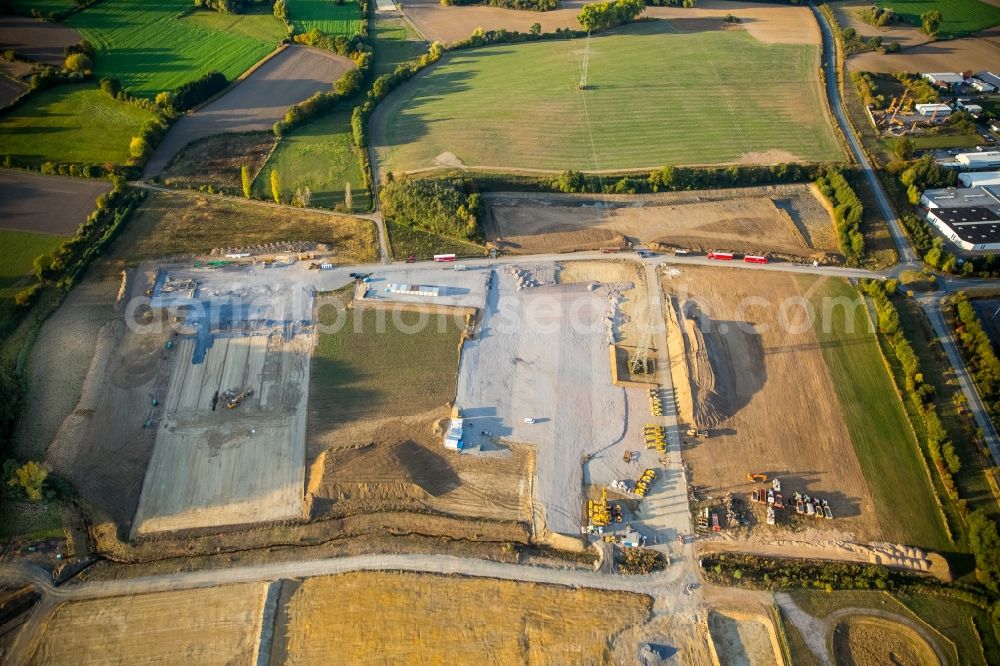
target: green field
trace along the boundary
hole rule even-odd
[[[46,161],[78,163],[124,163],[128,158],[129,139],[139,133],[142,124],[153,116],[152,112],[112,99],[93,85],[68,84],[55,87],[32,96],[29,101],[0,117],[0,153],[37,166]]]
[[[75,6],[74,0],[10,0],[9,2],[12,13],[28,16],[34,15],[32,10],[37,10],[44,18],[53,13],[65,10]]]
[[[340,4],[332,0],[287,0],[288,17],[297,33],[303,33],[315,28],[321,32],[333,36],[339,35],[350,37],[358,33],[361,26],[360,8],[357,2],[353,0],[345,0]]]
[[[17,292],[29,283],[28,277],[32,272],[35,258],[53,251],[66,239],[65,237],[27,232],[0,229],[0,309],[10,305]]]
[[[437,234],[389,221],[385,221],[392,256],[399,261],[411,255],[418,260],[430,260],[434,254],[444,254],[453,253],[460,257],[480,257],[485,256],[484,246]]]
[[[941,646],[945,651],[957,657],[957,663],[965,666],[995,664],[1000,657],[996,639],[992,634],[987,614],[974,606],[954,599],[923,594],[891,594],[874,591],[838,591],[830,592],[801,590],[791,592],[792,599],[806,612],[815,617],[823,618],[840,609],[847,608],[876,609],[899,615],[923,624],[928,631],[938,639]]]
[[[115,77],[135,95],[150,97],[159,92],[172,90],[213,70],[221,71],[232,81],[274,49],[275,42],[210,28],[198,24],[204,19],[178,19],[179,14],[190,7],[188,0],[104,0],[72,17],[66,23],[81,32],[96,47],[95,77]]]
[[[917,26],[921,25],[920,15],[932,9],[938,9],[941,13],[943,20],[938,37],[949,39],[963,36],[995,25],[1000,24],[1000,7],[985,3],[978,0],[894,0],[881,5],[890,7],[906,21]]]
[[[364,186],[361,168],[352,140],[349,108],[339,112],[324,116],[297,128],[282,138],[278,146],[258,176],[254,184],[256,195],[271,199],[270,172],[275,169],[279,172],[285,199],[290,198],[297,189],[307,187],[312,191],[310,206],[332,208],[343,204],[345,183],[351,182],[354,211],[367,211],[370,207],[370,194]]]
[[[829,317],[817,316],[814,328],[833,382],[858,461],[871,491],[880,526],[886,538],[902,543],[946,550],[953,548],[945,532],[940,511],[935,501],[932,486],[903,407],[887,371],[864,308],[858,307],[851,310],[854,320],[850,323],[843,307],[834,307]],[[848,282],[828,279],[821,289],[815,289],[810,299],[817,313],[824,313],[824,298],[854,301],[859,294]],[[854,332],[847,332],[851,324]]]
[[[409,24],[402,19],[380,19],[375,20],[371,30],[371,35],[374,41],[374,58],[372,68],[372,77],[376,78],[381,75],[393,71],[397,65],[407,60],[414,59],[427,51],[427,44],[420,38]]]
[[[184,17],[181,21],[194,27],[238,35],[276,44],[287,37],[285,26],[268,8],[256,7],[252,11],[242,14],[228,14],[206,9],[196,11]]]
[[[330,425],[383,413],[396,415],[421,413],[442,406],[455,395],[459,355],[459,337],[464,323],[452,315],[428,315],[423,313],[380,311],[364,309],[340,310],[328,304],[319,307],[319,334],[310,367],[310,423],[317,421]]]
[[[819,48],[811,45],[764,45],[742,30],[679,34],[665,21],[648,21],[590,40],[587,90],[577,90],[587,40],[561,40],[499,46],[456,52],[394,92],[377,108],[371,123],[372,142],[378,149],[380,166],[393,171],[408,171],[458,161],[465,165],[516,168],[600,170],[725,163],[841,160],[844,156],[828,117],[819,80]]]

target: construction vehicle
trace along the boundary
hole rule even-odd
[[[718,516],[715,512],[711,512],[712,531],[719,532],[721,531],[721,527]]]
[[[828,503],[825,499],[822,503],[823,511],[825,519],[832,520],[833,518],[832,511]]]
[[[775,516],[775,511],[773,507],[768,507],[767,511],[766,520],[767,525],[775,525],[776,521]]]
[[[761,473],[747,473],[747,480],[751,482],[757,482],[766,483],[768,479],[766,475]]]
[[[635,452],[631,451],[626,451],[622,458],[625,463],[630,463],[638,460],[638,456]]]
[[[228,389],[220,394],[220,397],[228,409],[233,409],[240,405],[245,400],[253,395],[254,393],[253,389],[248,389],[241,391],[237,389]]]
[[[779,479],[775,477],[772,481],[772,489],[776,492],[781,492],[781,483]]]
[[[702,439],[706,439],[710,436],[707,430],[692,428],[688,428],[686,432],[688,436]]]
[[[603,487],[600,501],[588,500],[588,517],[590,524],[599,527],[608,525],[611,521],[611,516],[610,507],[607,498],[607,489]]]

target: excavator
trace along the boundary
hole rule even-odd
[[[765,474],[757,473],[747,473],[747,480],[751,482],[757,482],[766,483],[768,479]]]
[[[252,396],[254,392],[252,389],[247,389],[243,391],[227,390],[220,396],[224,401],[226,407],[230,409],[234,409],[246,399]]]

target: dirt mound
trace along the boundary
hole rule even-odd
[[[852,617],[838,623],[833,631],[833,646],[835,662],[842,666],[880,666],[884,664],[894,664],[902,666],[917,665],[935,665],[941,664],[931,646],[913,630],[901,624],[880,618],[868,617]]]
[[[441,454],[408,438],[408,441],[374,443],[355,449],[347,449],[328,453],[325,462],[326,469],[335,469],[339,481],[317,487],[317,494],[336,500],[405,498],[418,499],[441,496],[457,488],[462,482],[446,459]]]

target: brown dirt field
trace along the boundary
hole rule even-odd
[[[310,471],[309,491],[314,513],[360,514],[390,510],[431,511],[447,515],[527,523],[531,520],[530,480],[534,466],[534,449],[526,446],[512,446],[504,456],[471,456],[444,449],[440,436],[431,431],[435,418],[394,419],[385,419],[368,442],[362,440],[354,447],[328,450],[319,455]],[[448,414],[443,409],[437,416],[444,417]]]
[[[838,623],[833,631],[833,653],[837,664],[845,666],[880,666],[886,664],[893,664],[901,666],[928,666],[941,664],[934,651],[915,631],[901,624],[875,617],[852,617]]]
[[[650,617],[652,602],[649,596],[485,579],[475,579],[406,573],[373,572],[309,579],[292,591],[283,612],[279,612],[279,635],[286,639],[272,651],[272,662],[287,656],[287,664],[421,663],[534,664],[611,664],[608,648],[618,632],[644,622]]]
[[[641,244],[659,244],[703,250],[722,249],[752,253],[767,252],[804,256],[820,252],[837,252],[836,240],[830,215],[808,185],[793,185],[729,190],[708,190],[649,195],[622,200],[610,197],[600,199],[552,195],[534,197],[498,194],[489,196],[490,214],[486,232],[489,239],[507,252],[529,254],[583,250],[619,243],[624,239]]]
[[[640,337],[637,331],[641,317],[645,317],[649,311],[648,294],[645,271],[641,270],[635,262],[623,261],[567,261],[562,264],[558,276],[558,281],[563,284],[597,281],[604,283],[632,283],[635,287],[621,292],[619,307],[623,317],[616,329],[618,334],[616,339],[619,344],[626,346],[637,346],[640,342]]]
[[[95,664],[186,663],[251,666],[256,662],[267,583],[256,583],[204,589],[72,602],[62,605],[48,622],[37,649],[28,662],[34,664]]]
[[[774,625],[765,616],[722,611],[711,611],[708,616],[708,627],[720,664],[745,664],[749,666],[770,666],[780,663],[780,649],[776,642]]]
[[[2,170],[0,174],[0,228],[5,229],[66,236],[74,235],[78,227],[95,208],[97,196],[111,191],[111,183],[104,180],[49,176],[18,170]]]
[[[86,344],[80,344],[81,340],[97,340],[99,330],[113,317],[113,305],[121,281],[86,279],[72,290],[58,310],[46,320],[32,348],[26,367],[28,386],[27,398],[16,438],[16,450],[22,458],[40,459],[65,418],[76,408],[96,348]]]
[[[6,107],[10,104],[28,89],[27,85],[0,72],[0,108]]]
[[[277,208],[215,197],[176,193],[155,192],[135,211],[122,233],[110,249],[109,257],[117,262],[135,263],[141,260],[175,256],[208,255],[213,248],[231,246],[237,243],[244,246],[286,241],[315,241],[329,246],[333,261],[340,263],[363,263],[375,260],[377,244],[373,223],[365,220],[285,208]]]
[[[403,11],[425,38],[431,41],[453,42],[467,38],[476,28],[491,29],[501,28],[526,32],[535,21],[541,24],[543,32],[551,32],[558,28],[579,29],[578,14],[585,1],[571,0],[562,3],[562,9],[546,12],[511,10],[480,5],[458,6],[443,6],[436,0],[409,0],[403,4]],[[644,16],[668,19],[678,19],[677,28],[693,27],[691,19],[718,18],[732,12],[743,20],[739,26],[764,43],[820,44],[820,34],[818,26],[804,7],[784,7],[771,4],[715,0],[704,0],[695,8],[659,7],[647,7]],[[699,21],[696,25],[699,31],[707,29],[705,23]]]
[[[786,299],[806,298],[824,279],[774,273],[737,271],[723,268],[690,267],[665,273],[662,282],[667,299],[668,341],[680,420],[710,428],[710,439],[687,442],[683,458],[691,466],[692,483],[708,487],[708,495],[742,494],[748,491],[747,472],[759,472],[782,478],[786,498],[796,491],[820,495],[829,500],[837,521],[811,521],[810,530],[849,530],[862,539],[874,539],[879,533],[873,502],[853,449],[852,441],[835,398],[830,375],[811,325],[801,326],[801,307],[789,307],[786,317],[792,332],[788,332],[778,316]],[[697,317],[702,327],[695,327],[689,317]]]
[[[995,71],[1000,58],[1000,27],[994,27],[971,36],[959,39],[915,44],[895,54],[882,54],[875,52],[862,53],[848,57],[848,68],[853,71],[892,72],[932,72],[964,70],[979,71],[989,69]],[[868,30],[861,34],[875,34],[875,29],[862,23]],[[920,34],[916,27],[897,29]],[[903,41],[893,36],[892,40],[886,37],[884,41]]]
[[[246,165],[252,177],[262,168],[277,141],[272,132],[239,134],[222,134],[198,140],[188,145],[177,155],[160,175],[160,179],[168,186],[195,189],[208,186],[229,194],[242,196],[241,168]]]
[[[258,68],[218,99],[188,114],[175,124],[157,147],[144,169],[144,178],[156,176],[178,152],[194,140],[218,134],[270,130],[274,123],[284,117],[288,107],[306,99],[316,92],[329,90],[333,82],[355,65],[351,60],[328,52],[300,45],[291,45]]]
[[[56,65],[62,65],[65,59],[63,50],[66,46],[77,43],[83,38],[78,32],[64,25],[32,18],[13,16],[0,16],[0,51],[12,49],[21,55],[41,63]]]

